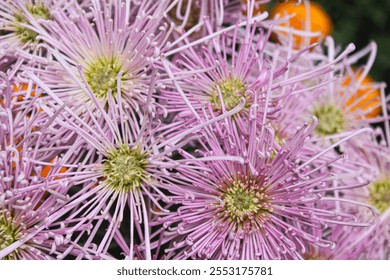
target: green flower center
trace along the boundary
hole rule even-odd
[[[2,250],[11,245],[15,242],[21,237],[21,233],[19,229],[10,218],[7,218],[7,217],[4,213],[0,211],[0,250]],[[12,253],[4,257],[3,260],[14,259],[15,259],[15,252]]]
[[[122,65],[117,58],[112,58],[102,57],[92,64],[88,66],[87,70],[85,72],[86,81],[87,81],[91,89],[97,98],[106,98],[109,89],[111,89],[112,96],[116,96],[117,92],[117,78],[119,73],[122,69]],[[121,81],[126,81],[125,74],[127,73],[123,73]]]
[[[346,121],[342,112],[340,109],[333,105],[327,104],[329,105],[323,105],[318,107],[314,110],[313,114],[318,118],[319,122],[315,130],[318,135],[323,136],[327,136],[339,133],[345,130],[346,125]]]
[[[235,181],[229,185],[223,197],[224,205],[224,209],[229,216],[232,221],[241,222],[255,215],[259,212],[267,212],[269,211],[266,205],[266,201],[264,198],[264,193],[253,190],[247,187],[247,184],[240,181]]]
[[[390,206],[390,178],[380,180],[373,183],[371,188],[370,191],[370,195],[369,202],[375,207],[383,214]]]
[[[111,150],[108,155],[107,159],[104,160],[103,164],[106,177],[106,182],[108,186],[115,190],[127,192],[140,189],[142,182],[148,179],[146,170],[147,166],[147,162],[146,153],[142,152],[140,148],[132,147],[126,145],[122,145],[115,149]]]
[[[36,37],[38,34],[34,31],[28,28],[21,25],[20,24],[20,23],[27,24],[29,23],[27,18],[22,14],[18,14],[15,16],[16,20],[16,33],[17,35],[23,43],[33,42],[37,42]],[[51,16],[48,8],[42,3],[38,2],[37,4],[33,5],[27,5],[26,8],[31,14],[35,19],[43,19],[47,20],[51,18]]]
[[[219,83],[218,84],[226,110],[230,110],[237,106],[240,102],[240,98],[244,97],[247,88],[240,79],[228,79]],[[218,110],[222,109],[221,101],[218,93],[217,86],[211,90],[211,98],[210,102],[214,105],[214,108]]]

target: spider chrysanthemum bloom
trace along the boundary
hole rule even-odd
[[[256,65],[257,60],[254,54],[262,48],[261,43],[263,36],[259,38],[255,38],[253,34],[248,31],[246,40],[251,41],[255,40],[259,43],[254,47],[250,45],[245,45],[240,47],[239,42],[233,41],[233,47],[226,46],[228,39],[225,33],[211,41],[214,43],[210,49],[203,45],[202,52],[198,52],[195,48],[190,48],[181,52],[178,57],[174,61],[174,65],[164,60],[163,65],[173,77],[180,77],[178,82],[171,84],[167,83],[167,87],[162,89],[160,99],[167,102],[166,107],[169,112],[178,113],[178,117],[188,117],[193,120],[200,114],[205,103],[210,104],[215,112],[220,112],[232,109],[240,102],[240,98],[245,98],[247,89],[256,89],[268,82],[267,75],[269,75],[267,69],[262,77],[257,79],[252,79],[251,73],[258,71],[258,68],[253,67],[255,65],[262,69],[266,65]],[[231,53],[231,60],[226,56],[230,56],[231,49],[235,50],[236,46],[240,51]],[[253,24],[250,28],[257,29]],[[187,112],[190,105],[191,112]],[[251,72],[251,67],[256,68]],[[237,61],[239,57],[243,59]],[[245,64],[241,63],[245,60]]]
[[[51,259],[62,258],[62,253],[66,251],[78,252],[78,246],[70,240],[71,234],[61,222],[52,214],[63,207],[67,199],[66,193],[70,186],[65,180],[59,181],[57,176],[65,170],[56,163],[56,156],[65,149],[61,144],[57,145],[54,136],[46,128],[44,123],[40,123],[40,109],[35,99],[31,99],[24,107],[11,106],[14,93],[8,78],[0,73],[3,79],[0,83],[0,213],[0,259]],[[52,164],[48,165],[43,162],[51,160]],[[68,248],[71,243],[73,248]]]
[[[42,55],[42,50],[38,50],[37,45],[42,42],[38,37],[46,32],[45,26],[48,24],[51,25],[56,24],[53,15],[54,14],[59,11],[65,12],[68,14],[72,14],[72,3],[67,3],[63,1],[47,0],[23,0],[17,1],[5,0],[1,2],[0,11],[0,57],[4,55],[15,55],[17,56],[24,53],[33,52],[38,55]]]
[[[93,99],[98,99],[104,106],[108,106],[108,94],[124,101],[129,109],[137,111],[147,103],[146,97],[152,72],[152,59],[157,56],[156,49],[162,48],[169,34],[168,26],[162,22],[163,13],[168,1],[144,1],[138,6],[128,1],[115,0],[108,3],[96,0],[91,2],[88,13],[81,7],[74,5],[78,13],[78,17],[70,16],[63,12],[58,12],[53,16],[59,25],[47,26],[48,31],[41,39],[48,45],[47,49],[56,61],[48,61],[35,67],[28,67],[29,71],[34,73],[40,77],[55,95],[54,99],[58,98],[65,102],[71,103],[75,108],[86,102],[93,108],[94,104]]]
[[[292,92],[298,83],[324,74],[331,71],[330,64],[324,64],[319,67],[314,66],[298,73],[294,73],[286,77],[289,68],[294,68],[295,61],[305,51],[292,53],[292,50],[285,47],[270,49],[268,40],[269,32],[265,34],[263,30],[258,28],[256,23],[252,23],[250,18],[233,28],[227,29],[223,32],[210,33],[209,42],[205,37],[204,42],[198,41],[195,46],[191,44],[166,52],[167,56],[178,53],[171,62],[163,58],[162,63],[163,71],[167,72],[168,78],[160,80],[164,85],[158,98],[163,105],[162,111],[175,114],[174,121],[179,125],[186,123],[193,123],[200,119],[204,106],[214,116],[233,108],[239,103],[241,98],[245,98],[247,106],[233,119],[243,132],[247,129],[250,116],[249,103],[255,99],[259,100],[259,110],[267,111],[266,118],[275,118],[275,113],[279,110],[278,101]],[[276,96],[274,91],[281,88],[282,93]],[[258,118],[258,125],[262,125],[265,120]],[[288,53],[289,57],[282,57],[280,53]]]
[[[14,190],[0,191],[0,260],[15,260],[19,259],[24,260],[62,259],[69,254],[77,255],[82,253],[86,258],[93,259],[88,253],[90,249],[83,249],[76,243],[71,240],[72,232],[60,221],[55,221],[59,216],[53,216],[54,212],[60,209],[64,206],[67,197],[51,188],[46,192],[42,189],[47,183],[37,176],[29,175],[20,171],[19,173],[15,172],[11,175],[16,175],[23,180],[19,181],[15,180]],[[27,164],[25,162],[20,164],[20,168],[33,168],[33,164]],[[65,189],[63,184],[56,183],[55,188],[60,190]],[[24,188],[28,189],[31,186],[36,186],[34,191],[29,190],[23,191]],[[10,177],[5,177],[0,180],[4,180]],[[2,160],[0,164],[6,163]],[[0,178],[4,175],[0,173]],[[105,258],[104,254],[100,258]]]
[[[201,124],[167,139],[164,135],[171,128],[154,121],[151,117],[154,114],[145,114],[139,119],[134,115],[126,114],[124,101],[119,98],[117,102],[114,97],[109,96],[109,106],[107,112],[100,106],[98,100],[94,100],[98,112],[92,112],[86,103],[85,109],[93,125],[89,125],[80,118],[64,104],[53,104],[43,109],[50,115],[55,115],[49,108],[56,108],[58,116],[56,122],[69,131],[74,132],[80,136],[59,161],[73,167],[71,172],[64,172],[63,176],[75,186],[71,191],[71,195],[63,210],[57,213],[64,217],[63,223],[68,226],[72,232],[76,232],[73,236],[75,240],[80,240],[79,244],[87,249],[95,248],[95,255],[112,255],[118,258],[125,257],[129,259],[140,258],[152,259],[150,241],[151,230],[150,223],[151,208],[164,212],[163,204],[171,203],[167,195],[173,189],[181,188],[181,179],[172,180],[172,170],[181,164],[169,156],[178,149],[196,138],[190,134],[212,122],[233,114],[242,109],[242,104],[233,110],[218,118]],[[76,160],[68,161],[75,152],[78,156]],[[155,88],[151,87],[148,93],[150,97]],[[91,229],[84,228],[91,223],[93,225]]]
[[[362,202],[369,204],[380,212],[380,217],[373,227],[369,229],[363,229],[359,232],[359,236],[355,240],[349,247],[349,251],[354,254],[355,258],[364,259],[375,259],[390,260],[390,250],[389,246],[390,240],[390,162],[390,151],[388,146],[388,142],[384,141],[380,144],[365,139],[365,141],[354,141],[354,159],[359,162],[366,169],[365,177],[371,181],[365,188],[355,193],[355,199]],[[384,125],[387,126],[386,139],[389,137],[388,122]]]
[[[327,229],[322,235],[326,235],[330,239],[336,241],[336,246],[332,249],[318,247],[316,246],[308,245],[304,254],[303,255],[304,260],[355,260],[359,258],[359,256],[352,249],[357,240],[359,240],[362,234],[362,228],[356,227],[348,227],[336,225]]]
[[[5,49],[14,50],[15,48],[28,49],[32,49],[39,41],[37,37],[39,33],[38,29],[43,29],[38,23],[39,20],[51,20],[51,10],[57,9],[55,1],[38,1],[3,1],[0,10],[0,24],[1,28],[0,35],[0,48],[3,52]]]
[[[297,88],[293,90],[291,95],[280,102],[285,109],[278,114],[277,133],[280,138],[287,138],[295,133],[296,127],[303,120],[314,115],[318,118],[319,123],[314,132],[313,141],[320,142],[334,141],[358,129],[371,126],[369,125],[383,121],[384,117],[381,112],[386,103],[384,92],[385,87],[384,83],[375,83],[368,77],[368,73],[375,59],[376,53],[376,44],[372,43],[362,50],[345,57],[342,61],[336,63],[335,53],[335,47],[332,38],[328,37],[327,42],[329,49],[327,57],[320,53],[310,53],[307,57],[314,56],[318,58],[312,60],[320,65],[324,63],[329,63],[334,62],[334,72],[328,74],[326,78],[318,77],[304,82],[301,88]],[[368,54],[367,65],[357,68],[352,65]]]
[[[282,146],[276,145],[272,127],[268,126],[260,128],[256,127],[256,121],[252,118],[250,128],[250,134],[246,136],[238,133],[231,121],[229,127],[225,121],[220,127],[217,123],[214,130],[217,134],[204,133],[199,152],[202,156],[212,156],[216,158],[228,151],[231,156],[243,156],[244,162],[230,162],[222,160],[193,163],[202,171],[197,172],[192,169],[182,171],[179,165],[177,178],[185,178],[187,184],[178,191],[173,189],[175,196],[169,196],[176,205],[170,213],[161,213],[152,225],[163,225],[167,231],[160,230],[161,238],[152,245],[158,248],[162,243],[170,242],[166,252],[168,258],[180,259],[301,259],[307,250],[304,244],[330,249],[334,247],[334,240],[326,239],[322,233],[329,225],[358,226],[369,226],[370,222],[357,220],[354,215],[333,209],[322,208],[320,204],[327,201],[351,204],[361,208],[361,204],[326,195],[331,191],[357,187],[353,185],[331,184],[336,178],[327,170],[330,166],[343,164],[340,156],[327,154],[333,147],[322,150],[315,149],[305,146],[305,142],[315,128],[316,121],[311,125],[303,125],[292,138]],[[332,170],[338,175],[344,175],[349,172],[346,168]],[[194,156],[183,151],[183,157],[195,160]],[[255,114],[257,106],[252,104],[251,111]],[[363,208],[372,213],[371,207],[363,206]]]
[[[376,208],[376,206],[367,199],[362,199],[370,186],[371,181],[366,178],[376,172],[368,167],[361,157],[356,157],[356,153],[350,150],[348,160],[340,164],[333,164],[327,168],[332,173],[337,175],[337,180],[333,180],[329,182],[332,186],[327,192],[326,196],[331,199],[320,202],[317,206],[319,208],[355,216],[361,222],[371,226],[367,227],[347,227],[342,224],[333,224],[323,231],[314,228],[308,229],[314,234],[336,242],[336,246],[331,250],[306,243],[305,248],[305,252],[302,254],[305,260],[345,260],[343,259],[353,260],[360,259],[359,253],[356,247],[362,245],[361,238],[365,232],[372,230],[376,224],[380,221],[380,217],[374,220],[372,213],[377,217],[381,214]],[[367,208],[361,207],[357,205],[366,205],[372,210],[371,213],[367,212]],[[365,141],[370,141],[370,137],[366,137]],[[339,154],[334,151],[333,154],[337,156]]]
[[[42,107],[38,104],[45,94],[41,87],[37,86],[31,79],[27,83],[21,82],[15,75],[15,71],[19,71],[15,66],[8,76],[0,72],[0,102],[4,115],[3,124],[9,126],[6,130],[2,130],[4,143],[15,143],[20,150],[24,144],[31,148],[38,146],[42,152],[39,153],[39,160],[50,161],[62,152],[68,148],[68,144],[74,140],[74,135],[69,133],[62,128],[53,124],[55,117],[50,118],[47,114],[43,112]],[[26,132],[30,139],[25,137]]]
[[[390,227],[389,225],[390,221],[389,216],[390,211],[387,210],[387,213],[381,216],[378,220],[373,229],[359,232],[359,235],[356,239],[355,246],[350,249],[353,251],[357,259],[368,260],[390,260],[390,250],[389,246],[390,234]]]
[[[89,249],[83,249],[76,243],[71,240],[72,233],[61,221],[57,221],[58,216],[52,214],[63,207],[67,198],[63,193],[68,187],[63,183],[57,182],[52,179],[50,183],[46,182],[47,178],[40,176],[43,174],[36,175],[32,170],[30,175],[17,168],[34,170],[35,168],[39,169],[41,165],[31,164],[25,161],[17,165],[12,160],[10,166],[4,166],[7,162],[5,155],[12,148],[8,146],[6,151],[1,153],[0,165],[5,168],[7,173],[12,167],[14,171],[10,174],[6,174],[2,171],[0,175],[2,183],[0,187],[0,259],[11,260],[22,259],[20,260],[59,259],[63,259],[65,255],[71,254],[75,255],[83,253],[86,258],[93,259],[88,253]],[[11,183],[13,189],[4,190],[4,186],[3,182],[15,176],[14,181],[6,181]],[[13,155],[22,155],[24,151],[19,154],[12,151]],[[29,153],[23,157],[28,159]],[[56,169],[53,174],[59,171]],[[90,227],[86,224],[85,228]],[[45,192],[46,185],[48,188]],[[100,258],[104,258],[103,254]]]
[[[344,77],[333,83],[329,84],[324,94],[320,94],[316,98],[312,99],[312,106],[308,108],[310,112],[318,117],[320,123],[316,130],[317,135],[333,137],[332,136],[358,128],[369,126],[369,124],[376,123],[383,121],[383,117],[381,114],[382,108],[386,102],[384,98],[384,83],[374,83],[368,74],[375,60],[377,48],[373,41],[365,48],[355,54],[350,55],[344,63],[340,63],[335,66],[336,70],[336,74],[340,74]],[[359,67],[352,66],[356,61],[368,54],[367,64]],[[330,49],[329,54],[329,60],[333,59],[330,55],[334,53],[333,44],[332,40],[328,38],[327,43]]]

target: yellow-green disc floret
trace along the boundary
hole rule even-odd
[[[225,211],[229,216],[232,221],[241,222],[245,221],[248,217],[253,216],[260,212],[268,212],[267,207],[263,207],[267,204],[265,203],[264,194],[256,191],[247,187],[245,183],[240,181],[235,181],[229,185],[226,190],[223,197]]]
[[[15,242],[21,237],[21,233],[19,228],[15,225],[11,218],[2,211],[0,211],[0,251],[4,249],[9,246]],[[8,260],[15,259],[15,256],[16,250],[3,258],[3,260]]]
[[[316,107],[313,113],[318,119],[319,123],[315,129],[316,133],[321,136],[327,136],[339,133],[344,131],[346,126],[346,121],[344,116],[341,110],[336,106],[329,104]]]
[[[373,183],[370,189],[370,196],[369,200],[371,204],[372,205],[378,209],[381,213],[384,213],[390,206],[390,179],[382,179],[384,180],[379,180]]]
[[[15,27],[16,25],[16,33],[19,38],[23,43],[36,42],[37,33],[29,28],[21,25],[21,23],[27,25],[28,21],[24,14],[20,13],[15,16],[16,20]],[[39,2],[37,4],[33,5],[27,5],[26,8],[31,14],[35,19],[43,19],[47,20],[51,18],[51,16],[48,7]]]
[[[92,64],[88,66],[85,72],[86,81],[87,81],[91,89],[97,98],[106,98],[109,89],[111,89],[112,96],[116,96],[117,92],[117,79],[118,75],[122,69],[122,65],[117,58],[112,58],[102,57],[97,60]],[[126,73],[122,73],[122,81],[126,79],[125,76]]]
[[[243,82],[239,79],[228,79],[219,83],[218,84],[226,110],[230,110],[237,106],[240,102],[240,100],[245,94],[247,88]],[[211,90],[211,98],[210,102],[213,104],[214,108],[218,110],[222,109],[220,98],[216,87]]]
[[[126,145],[122,145],[117,148],[110,151],[107,158],[103,161],[104,173],[106,176],[106,182],[108,186],[115,190],[127,192],[140,189],[142,183],[148,179],[146,170],[147,166],[147,160],[146,153],[142,152],[140,148],[130,147]]]

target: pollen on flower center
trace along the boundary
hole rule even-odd
[[[231,110],[240,103],[240,99],[245,96],[244,95],[247,88],[243,82],[239,79],[228,79],[218,83],[226,110]],[[218,92],[217,87],[214,87],[211,92],[211,102],[214,106],[214,108],[218,110],[222,109],[221,101]]]
[[[235,181],[229,185],[225,192],[223,197],[224,205],[224,209],[229,216],[231,220],[238,222],[244,221],[248,218],[251,218],[259,212],[267,211],[264,197],[264,193],[253,190],[248,188],[246,184],[240,181]]]
[[[108,90],[111,89],[112,96],[115,96],[117,92],[117,79],[118,75],[122,69],[122,66],[117,58],[109,58],[103,57],[88,66],[85,72],[86,81],[87,81],[91,89],[97,98],[103,98],[107,97]],[[122,74],[122,80],[125,80],[125,73]]]
[[[390,178],[385,179],[379,180],[373,183],[371,188],[370,191],[370,196],[369,200],[371,204],[375,207],[382,213],[384,213],[390,206]]]
[[[21,237],[21,233],[19,228],[15,225],[11,218],[2,211],[0,211],[0,251],[4,249],[9,246],[15,242]],[[3,258],[4,259],[14,259],[14,257],[12,253]]]
[[[16,33],[22,42],[34,42],[36,41],[36,37],[38,34],[34,31],[26,27],[21,25],[22,22],[22,24],[26,24],[28,23],[28,19],[22,14],[18,14],[14,17],[16,18]],[[31,14],[35,19],[43,19],[48,20],[51,16],[48,7],[39,2],[38,3],[34,5],[30,5],[26,6],[26,8]]]
[[[313,114],[317,117],[319,122],[315,130],[319,135],[324,136],[332,135],[341,132],[345,130],[346,122],[345,118],[341,110],[337,107],[333,105],[328,104],[326,105],[317,106],[313,112]]]
[[[143,181],[147,180],[147,174],[146,170],[147,166],[147,162],[146,153],[143,153],[140,148],[130,147],[126,145],[122,145],[115,149],[111,150],[108,156],[103,162],[107,185],[115,190],[127,192],[139,189]]]

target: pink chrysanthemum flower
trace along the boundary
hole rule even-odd
[[[53,15],[58,25],[47,25],[48,32],[40,38],[48,45],[47,50],[55,61],[47,60],[34,67],[26,68],[40,77],[56,96],[63,101],[72,104],[75,108],[86,102],[93,106],[92,98],[97,98],[104,106],[108,106],[108,94],[125,101],[130,109],[140,111],[140,107],[147,103],[146,96],[149,86],[152,69],[151,59],[156,56],[155,49],[163,47],[168,35],[167,25],[161,22],[166,1],[143,1],[139,6],[135,6],[129,1],[114,0],[109,3],[95,0],[90,3],[88,14],[82,7],[74,7],[79,13],[77,17],[72,17],[63,12],[59,11]]]
[[[44,123],[39,122],[40,109],[33,98],[25,107],[12,105],[12,87],[8,79],[4,74],[0,73],[2,80],[0,84],[0,227],[0,259],[49,259],[62,258],[63,253],[68,250],[76,253],[80,252],[79,247],[71,241],[71,234],[52,214],[63,207],[67,199],[66,193],[70,186],[66,181],[58,181],[56,176],[64,170],[54,163],[50,166],[44,164],[43,161],[52,159],[55,163],[56,157],[65,147],[56,144]],[[71,243],[73,248],[68,248]]]
[[[278,101],[288,95],[296,88],[296,84],[322,75],[332,70],[330,64],[324,64],[319,67],[312,67],[286,77],[288,68],[294,68],[294,61],[307,50],[292,53],[292,50],[282,47],[278,50],[268,48],[268,41],[269,33],[265,34],[253,21],[259,20],[254,18],[221,32],[212,33],[204,39],[166,52],[167,56],[180,52],[171,63],[163,57],[162,66],[168,75],[168,79],[161,79],[164,86],[160,92],[159,101],[164,105],[162,109],[166,112],[175,114],[175,122],[180,126],[186,123],[194,123],[205,108],[213,115],[229,110],[237,105],[242,97],[247,100],[247,105],[235,118],[237,125],[245,131],[250,113],[248,104],[254,99],[258,99],[259,109],[267,111],[266,118],[275,118],[275,113],[279,110]],[[273,92],[281,88],[282,93],[277,95]],[[258,119],[258,125],[264,124],[264,119]],[[284,58],[279,55],[286,52],[289,56]],[[245,30],[240,29],[240,25],[246,25]],[[343,59],[344,52],[337,60]],[[201,47],[201,53],[197,48]],[[243,31],[245,35],[240,35]]]
[[[68,131],[76,132],[80,136],[58,162],[63,165],[71,167],[71,171],[63,173],[67,182],[74,184],[73,192],[63,209],[56,214],[64,216],[63,223],[69,226],[71,232],[78,232],[72,236],[77,240],[84,240],[81,244],[86,250],[94,247],[96,256],[113,254],[113,248],[117,248],[127,259],[142,258],[151,259],[150,234],[150,218],[151,208],[165,212],[160,202],[169,203],[166,193],[181,187],[181,179],[172,180],[172,170],[182,163],[168,157],[180,148],[196,138],[190,134],[211,123],[236,113],[243,108],[242,104],[231,111],[215,119],[198,125],[169,139],[165,139],[163,132],[170,129],[169,124],[165,127],[149,118],[152,114],[143,115],[139,120],[135,114],[126,114],[126,104],[119,95],[117,99],[109,94],[108,99],[109,108],[104,108],[97,99],[92,99],[97,109],[93,113],[87,103],[84,108],[92,124],[88,124],[58,99],[59,105],[51,104],[43,109],[51,116],[57,113],[58,115],[55,121]],[[148,94],[150,100],[154,88],[150,87]],[[35,77],[38,84],[44,88],[44,84]],[[87,230],[84,226],[92,223],[92,228]],[[74,154],[80,155],[77,160],[72,159]],[[48,87],[47,94],[52,95]],[[52,112],[52,107],[59,111]],[[239,160],[237,156],[231,160]],[[123,220],[127,214],[128,220]]]
[[[29,139],[28,145],[31,147],[39,146],[41,150],[45,149],[45,153],[42,153],[40,159],[47,161],[53,160],[56,156],[69,147],[68,145],[74,140],[75,136],[61,128],[53,124],[55,116],[49,118],[38,104],[45,94],[45,92],[31,80],[26,83],[19,80],[16,73],[18,73],[20,64],[13,65],[9,70],[9,75],[0,72],[0,105],[4,106],[4,110],[10,118],[2,120],[5,122],[13,122],[8,125],[13,126],[13,141],[18,141],[18,145],[22,145],[23,141],[28,141],[23,136],[26,131],[32,131],[31,135],[35,135],[34,139]],[[40,137],[37,143],[37,137],[40,133],[44,133],[44,137]]]
[[[27,195],[23,199],[19,198],[17,202],[2,194],[4,197],[0,207],[0,259],[7,260],[11,260],[22,259],[26,260],[37,259],[53,259],[56,253],[67,248],[63,245],[70,241],[68,236],[65,240],[62,235],[62,230],[46,229],[42,228],[49,228],[50,224],[44,222],[47,217],[46,211],[49,209],[39,205],[39,197]],[[55,239],[57,239],[56,250],[51,250],[52,244],[56,243]]]
[[[354,215],[333,209],[321,208],[321,203],[332,202],[351,204],[371,212],[375,211],[363,204],[327,194],[339,189],[356,188],[356,185],[337,184],[338,178],[327,169],[334,166],[332,171],[342,177],[349,172],[340,161],[341,157],[331,152],[335,144],[324,150],[313,149],[305,144],[317,124],[316,118],[312,125],[304,124],[292,138],[280,147],[275,143],[273,130],[271,126],[260,127],[256,125],[255,116],[258,104],[251,105],[250,134],[247,136],[240,134],[230,120],[214,126],[215,133],[208,131],[204,133],[199,152],[202,156],[211,156],[217,158],[228,150],[230,155],[244,157],[244,163],[220,160],[209,162],[200,161],[193,163],[199,170],[191,169],[185,170],[178,166],[176,177],[181,178],[188,183],[179,190],[172,190],[176,194],[168,197],[177,205],[170,213],[161,213],[152,225],[163,225],[166,230],[160,230],[154,234],[160,240],[153,242],[153,247],[160,248],[163,243],[170,242],[166,252],[168,259],[301,259],[307,250],[306,244],[329,249],[334,247],[334,241],[323,236],[323,231],[331,225],[358,226],[358,227],[371,225],[372,221],[358,221]],[[194,156],[182,150],[181,155],[188,160],[197,160]]]
[[[325,80],[320,77],[307,81],[299,87],[293,90],[290,97],[280,101],[285,109],[279,112],[277,126],[277,134],[279,138],[283,139],[294,135],[297,125],[304,120],[309,118],[313,115],[318,118],[319,123],[314,132],[313,141],[334,141],[343,137],[360,128],[367,127],[371,124],[383,121],[384,117],[380,114],[382,110],[386,105],[386,101],[384,91],[385,85],[382,83],[376,83],[367,78],[368,73],[375,60],[376,52],[376,44],[372,43],[365,48],[347,57],[338,63],[334,63],[335,73],[329,73]],[[307,55],[313,57],[313,62],[322,63],[330,63],[336,60],[335,57],[336,50],[332,38],[328,37],[326,41],[328,46],[328,53],[326,57],[321,53],[312,53]],[[364,56],[369,55],[366,65],[356,69],[353,64]]]
[[[55,182],[54,178],[43,177],[42,166],[34,163],[34,153],[27,150],[20,150],[9,144],[5,149],[0,151],[0,165],[2,169],[0,173],[0,259],[22,259],[26,260],[37,259],[62,259],[69,254],[77,255],[82,253],[85,258],[92,259],[88,249],[82,248],[75,242],[71,241],[72,233],[61,221],[56,221],[58,217],[52,214],[64,207],[67,197],[62,193],[66,188],[65,182]],[[53,173],[59,173],[58,169],[53,169]],[[100,258],[110,258],[103,255]],[[21,157],[20,161],[14,157]]]
[[[204,103],[211,105],[214,111],[219,112],[229,110],[234,107],[240,102],[240,98],[245,97],[248,89],[256,90],[268,83],[269,75],[269,71],[265,70],[264,75],[253,81],[247,81],[250,76],[253,65],[256,65],[257,59],[254,54],[262,47],[260,44],[262,37],[256,40],[260,43],[254,49],[251,45],[245,45],[241,47],[238,53],[233,52],[231,63],[227,58],[230,48],[227,47],[218,52],[220,46],[225,46],[226,36],[223,34],[218,40],[214,48],[208,49],[204,46],[202,49],[204,53],[199,53],[195,50],[191,48],[181,52],[178,59],[173,62],[176,64],[170,64],[165,60],[163,64],[174,83],[161,90],[161,100],[166,101],[166,107],[169,113],[177,113],[177,117],[182,118],[190,118],[189,122],[193,122],[198,116],[204,107]],[[254,41],[253,33],[248,32],[251,36],[247,41]],[[237,60],[239,57],[248,62],[244,64]],[[237,47],[235,40],[232,49]],[[179,81],[173,80],[173,77],[177,77]],[[265,66],[259,65],[259,69]],[[251,27],[256,29],[255,24]],[[248,108],[244,111],[248,113]],[[187,110],[190,105],[190,111]]]
[[[329,181],[331,188],[327,191],[326,196],[335,199],[320,201],[316,208],[324,209],[338,213],[344,213],[356,217],[356,219],[371,226],[372,227],[347,227],[342,224],[334,223],[324,230],[315,229],[311,228],[306,230],[312,231],[313,234],[336,242],[336,246],[332,249],[319,247],[305,242],[305,252],[301,255],[308,260],[331,260],[358,259],[359,255],[354,248],[359,242],[363,233],[364,232],[373,228],[376,222],[373,218],[372,213],[376,216],[380,215],[373,204],[366,199],[359,199],[365,191],[370,182],[367,178],[367,174],[374,173],[361,159],[357,159],[351,150],[348,159],[343,161],[342,164],[333,164],[329,166],[327,171],[337,176],[337,180],[333,180]],[[373,211],[369,214],[364,207],[358,207],[359,204],[368,206]],[[341,156],[334,151],[332,156]],[[331,158],[325,161],[331,162]]]
[[[302,257],[306,260],[356,260],[358,257],[352,249],[354,244],[360,237],[362,233],[362,228],[358,227],[348,227],[337,225],[328,229],[324,232],[321,232],[321,234],[326,236],[328,239],[336,241],[336,245],[333,249],[326,248],[310,245],[306,246],[306,250]]]
[[[365,178],[371,181],[365,188],[355,193],[355,199],[371,205],[379,211],[380,216],[374,227],[367,229],[363,229],[359,232],[359,236],[354,241],[349,250],[354,253],[355,258],[364,259],[375,259],[390,260],[390,254],[390,170],[390,151],[387,142],[378,144],[373,141],[366,141],[365,142],[355,141],[353,154],[355,160],[360,162],[365,169]],[[388,123],[386,122],[385,126],[387,131],[385,140],[389,136]]]
[[[390,220],[389,218],[390,212],[387,208],[387,212],[380,217],[374,227],[370,230],[365,231],[361,231],[359,235],[356,239],[355,246],[351,248],[357,258],[365,260],[390,260],[390,249],[389,245],[390,237]]]
[[[40,41],[39,35],[45,33],[45,24],[54,25],[53,16],[57,11],[67,11],[67,13],[71,13],[71,11],[66,9],[72,6],[72,2],[49,0],[19,0],[15,1],[9,0],[3,0],[0,9],[0,57],[4,55],[19,54],[25,52],[35,51],[40,52],[37,48]]]

